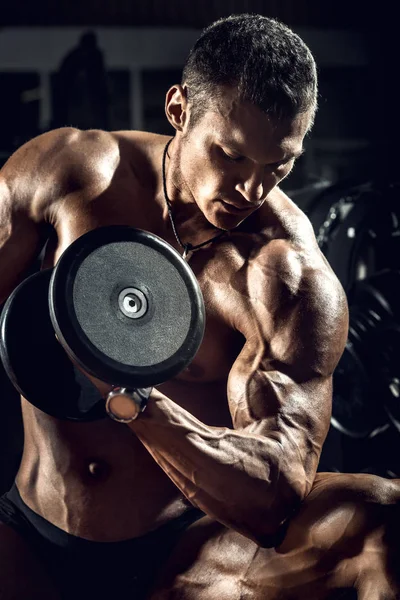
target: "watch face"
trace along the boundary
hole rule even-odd
[[[114,420],[118,422],[127,423],[136,419],[142,410],[142,401],[139,395],[135,391],[129,392],[123,389],[118,388],[110,392],[106,401],[106,409],[109,416]]]

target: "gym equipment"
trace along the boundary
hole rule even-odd
[[[349,334],[344,352],[334,373],[332,425],[344,434],[356,438],[371,438],[387,430],[389,423],[388,414],[393,424],[400,428],[400,364],[398,360],[400,353],[400,328],[398,320],[398,312],[400,304],[400,271],[384,270],[367,279],[357,283],[349,296],[350,312]]]
[[[59,418],[78,420],[91,420],[105,416],[104,400],[82,371],[113,386],[131,391],[154,386],[174,377],[188,366],[193,359],[202,341],[205,321],[204,305],[199,285],[189,266],[169,244],[153,234],[127,226],[109,226],[90,231],[73,242],[63,253],[54,269],[36,273],[20,284],[5,303],[0,324],[0,352],[6,371],[14,385],[27,400],[45,412]]]

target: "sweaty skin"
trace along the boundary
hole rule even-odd
[[[231,89],[216,102],[193,128],[189,128],[190,110],[183,87],[175,86],[167,93],[166,114],[176,133],[170,146],[166,166],[167,188],[181,240],[196,245],[216,235],[216,226],[229,231],[220,240],[188,255],[188,259],[203,292],[207,316],[205,339],[191,366],[179,376],[155,389],[142,417],[128,426],[105,419],[91,423],[65,422],[46,415],[22,399],[25,440],[22,461],[16,480],[21,496],[30,508],[66,532],[91,540],[114,541],[140,536],[183,513],[192,502],[210,517],[260,544],[266,544],[310,491],[330,419],[332,375],[347,338],[348,315],[345,294],[318,247],[309,220],[277,186],[291,170],[311,121],[308,113],[301,114],[291,122],[274,123],[256,107],[237,101]],[[68,127],[36,137],[18,150],[1,170],[0,290],[3,300],[16,286],[47,239],[44,267],[53,266],[65,248],[86,231],[105,225],[124,224],[153,232],[181,251],[172,231],[163,193],[161,167],[163,150],[170,137],[140,132],[80,131]],[[108,388],[97,381],[104,394]]]

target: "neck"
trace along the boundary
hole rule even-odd
[[[175,146],[175,138],[167,143],[163,155],[162,167],[164,200],[166,205],[166,217],[170,222],[172,228],[176,239],[184,252],[185,257],[189,248],[195,250],[197,246],[209,243],[213,243],[217,238],[221,237],[224,232],[209,223],[197,205],[194,198],[185,184],[181,175],[180,166],[180,149]]]

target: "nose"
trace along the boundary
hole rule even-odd
[[[254,170],[254,171],[245,178],[236,184],[236,190],[241,193],[241,194],[246,201],[252,204],[254,203],[256,204],[260,202],[264,197],[265,186],[264,177],[264,172]]]

